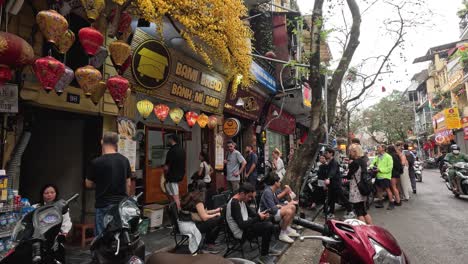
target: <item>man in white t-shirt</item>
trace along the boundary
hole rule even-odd
[[[235,149],[235,143],[232,141],[228,141],[227,144],[228,150],[226,160],[224,161],[226,168],[226,178],[228,183],[228,187],[231,191],[235,192],[239,189],[240,177],[241,173],[243,172],[245,168],[247,163],[241,153]]]

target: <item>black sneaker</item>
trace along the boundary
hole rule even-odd
[[[416,194],[418,192],[415,190],[413,190],[413,194]]]
[[[395,200],[394,205],[397,206],[402,206],[402,202],[400,201],[398,204]]]
[[[387,208],[387,210],[392,210],[396,207],[395,206],[394,202],[390,202]]]
[[[384,207],[383,202],[379,201],[381,202],[377,202],[375,205],[375,208],[383,208]]]

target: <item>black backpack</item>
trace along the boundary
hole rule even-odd
[[[358,189],[361,195],[366,196],[370,195],[372,193],[373,189],[372,178],[367,171],[367,169],[365,166],[361,166],[361,178],[359,182],[357,182],[355,175],[354,173],[353,176],[357,184]]]

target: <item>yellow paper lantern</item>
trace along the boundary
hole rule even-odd
[[[216,126],[218,121],[216,116],[212,115],[208,118],[208,128],[210,129],[214,129]]]
[[[140,114],[143,118],[144,119],[148,118],[148,117],[151,113],[154,107],[152,102],[148,100],[142,100],[138,102],[137,103],[137,109]]]
[[[197,121],[198,125],[202,128],[205,128],[208,123],[209,119],[208,116],[203,113],[199,115]]]
[[[179,124],[183,117],[184,113],[184,111],[180,108],[177,107],[170,110],[169,115],[172,121],[177,125]]]

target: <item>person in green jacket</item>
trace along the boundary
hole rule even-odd
[[[379,200],[376,204],[376,208],[384,208],[383,201],[383,190],[387,193],[389,200],[389,204],[386,210],[391,210],[395,207],[393,195],[391,189],[391,181],[393,165],[393,160],[391,156],[386,152],[386,145],[379,145],[377,148],[378,156],[374,160],[371,167],[377,167],[377,174],[375,184],[377,188],[377,196]]]
[[[458,145],[454,144],[450,146],[451,152],[452,153],[449,153],[445,156],[444,161],[448,162],[449,164],[453,165],[459,162],[468,162],[468,157],[465,153],[460,153],[460,148]],[[458,192],[458,183],[455,176],[456,174],[455,170],[452,166],[452,168],[449,168],[449,172],[448,177],[449,183],[454,189],[455,192]]]

